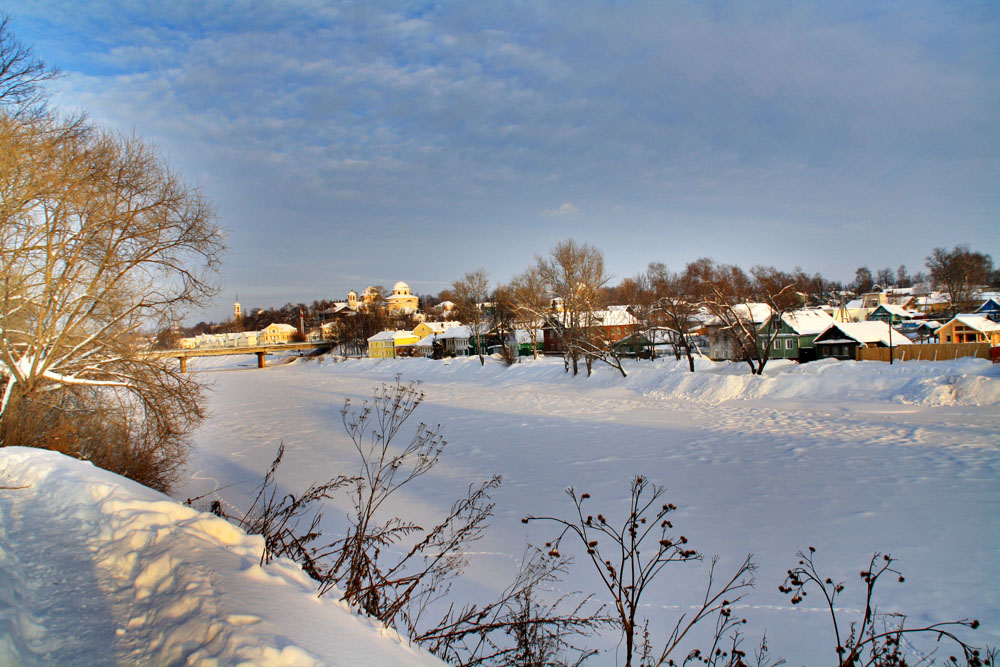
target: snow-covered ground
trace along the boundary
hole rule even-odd
[[[213,491],[233,508],[244,508],[281,441],[287,448],[278,483],[288,492],[357,468],[356,454],[343,432],[340,412],[345,398],[362,401],[380,381],[419,380],[427,396],[416,417],[441,426],[449,444],[434,471],[405,488],[393,509],[420,523],[439,518],[472,482],[503,474],[491,528],[470,557],[470,568],[455,594],[457,601],[482,601],[509,582],[526,543],[540,544],[553,536],[553,527],[519,521],[525,514],[570,514],[566,486],[591,493],[595,510],[621,517],[630,478],[640,473],[669,488],[667,499],[679,507],[673,523],[701,553],[719,555],[721,572],[733,571],[749,552],[758,564],[758,585],[740,605],[751,641],[766,631],[772,654],[788,658],[790,664],[830,664],[834,659],[828,616],[812,595],[795,607],[777,589],[798,550],[814,545],[821,570],[847,585],[840,614],[847,621],[864,605],[858,574],[875,550],[895,555],[907,582],[884,581],[875,596],[881,611],[905,611],[914,623],[976,617],[984,626],[968,635],[976,644],[1000,644],[1000,396],[1000,367],[973,359],[950,362],[769,364],[764,378],[750,377],[743,367],[702,363],[694,375],[672,360],[631,364],[627,380],[603,366],[591,378],[565,376],[560,360],[527,361],[510,368],[472,358],[447,361],[313,359],[256,370],[250,358],[197,359],[189,365],[213,384],[209,419],[198,432],[187,481],[174,495],[183,500]],[[296,651],[335,664],[339,642],[353,627],[371,626],[330,600],[316,601],[306,579],[283,564],[254,576],[259,544],[206,517],[133,485],[119,502],[101,472],[88,467],[79,491],[2,490],[3,529],[0,550],[0,630],[12,652],[44,663],[49,655],[72,657],[115,636],[113,658],[136,658],[140,645],[162,643],[164,656],[231,645],[231,655],[256,661],[263,650]],[[654,639],[702,594],[708,564],[696,562],[664,571],[646,600]],[[38,592],[70,584],[97,607],[94,628],[61,638],[56,631],[66,598]],[[562,591],[590,590],[594,577],[580,561]],[[347,499],[335,500],[324,516],[331,535],[342,528]],[[53,548],[64,538],[87,545],[85,560]],[[0,458],[0,479],[26,477]],[[52,515],[52,533],[33,537],[33,529]],[[177,534],[191,545],[176,550],[165,547]],[[390,640],[371,650],[407,651]],[[24,604],[31,592],[52,608]],[[587,664],[615,664],[607,651]],[[210,626],[217,642],[198,648]],[[613,652],[614,636],[594,643]],[[63,467],[52,464],[62,487]]]
[[[276,560],[261,568],[262,538],[248,537],[223,519],[189,508],[155,491],[54,452],[21,448],[0,448],[0,665],[216,664],[221,665],[441,665],[439,661],[408,646],[395,635],[330,598],[317,599],[312,582],[290,561]]]
[[[420,359],[341,361],[325,358],[263,370],[233,370],[232,361],[205,360],[201,368],[214,383],[210,418],[199,432],[189,482],[178,494],[188,498],[234,483],[219,494],[235,506],[243,506],[281,441],[288,448],[279,478],[286,490],[303,489],[313,481],[357,470],[356,454],[344,435],[340,412],[345,398],[364,399],[378,381],[419,380],[427,398],[417,416],[424,422],[442,424],[449,445],[434,472],[408,488],[396,507],[418,521],[439,517],[470,484],[500,472],[505,480],[496,497],[497,514],[487,537],[477,545],[462,596],[481,600],[509,581],[526,542],[540,545],[553,535],[550,527],[519,522],[525,514],[569,514],[566,486],[588,492],[611,513],[623,513],[629,479],[640,473],[669,488],[668,499],[679,507],[675,524],[706,555],[719,554],[722,571],[735,568],[748,552],[759,563],[758,586],[742,607],[751,636],[766,632],[774,652],[799,665],[832,659],[828,619],[815,600],[793,607],[777,589],[798,550],[815,545],[823,572],[848,584],[843,609],[863,607],[858,573],[876,550],[897,556],[907,583],[885,581],[878,593],[881,609],[910,613],[912,622],[977,617],[985,626],[971,635],[980,643],[1000,644],[1000,487],[1000,367],[978,360],[890,364],[827,361],[803,365],[772,361],[764,378],[750,377],[744,366],[703,363],[694,375],[672,359],[632,364],[626,380],[608,367],[598,367],[591,378],[566,376],[560,360],[526,361],[508,369],[493,361],[482,367],[476,357],[439,362]],[[651,616],[663,623],[689,607],[702,592],[707,566],[689,565],[664,574],[649,602]],[[595,583],[581,562],[565,590],[579,590]],[[326,513],[330,530],[338,531],[346,503]],[[594,664],[610,664],[607,654]]]

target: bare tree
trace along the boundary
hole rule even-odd
[[[488,311],[490,331],[496,335],[500,343],[502,359],[505,364],[509,366],[516,362],[520,353],[516,333],[518,318],[514,289],[506,285],[498,285],[494,290],[490,298],[491,305]]]
[[[7,422],[35,411],[70,416],[81,411],[101,416],[106,424],[118,424],[125,453],[168,447],[170,459],[178,466],[185,448],[173,446],[196,426],[202,414],[197,405],[198,385],[164,361],[152,358],[138,333],[142,328],[174,322],[189,308],[206,304],[216,290],[217,269],[224,244],[212,208],[197,191],[171,172],[153,148],[134,137],[99,130],[76,121],[60,122],[44,114],[26,118],[0,114],[0,186],[4,194],[0,212],[0,422],[4,427],[4,444],[14,444],[12,434],[25,431]]]
[[[456,309],[460,320],[470,326],[474,342],[481,364],[485,364],[483,340],[483,330],[488,319],[488,315],[483,309],[483,304],[487,302],[490,296],[488,275],[483,268],[464,275],[462,279],[454,282],[451,289],[456,305]]]
[[[657,262],[649,263],[647,274],[656,299],[653,313],[656,321],[661,321],[674,332],[673,339],[675,354],[678,359],[682,349],[687,359],[690,372],[695,371],[690,330],[696,321],[695,317],[701,310],[697,279],[693,271],[686,271],[682,274],[671,273],[664,264]]]
[[[971,251],[967,245],[959,245],[950,250],[943,248],[935,248],[925,262],[935,285],[942,287],[949,294],[949,302],[953,316],[971,304],[971,297],[976,288],[988,284],[993,266],[991,255]]]
[[[755,284],[756,299],[770,308],[771,314],[766,324],[759,329],[763,343],[758,352],[755,374],[762,375],[780,330],[783,317],[791,311],[804,305],[798,289],[803,289],[806,278],[801,271],[790,273],[780,271],[772,267],[756,266],[751,271]]]
[[[766,319],[764,312],[768,306],[759,304],[755,300],[757,292],[754,280],[739,267],[734,265],[720,265],[707,257],[688,264],[686,270],[697,283],[701,301],[719,322],[723,334],[729,337],[734,346],[735,358],[748,364],[751,373],[758,372],[755,362],[758,358],[757,335],[758,322]]]
[[[655,307],[655,299],[648,274],[640,273],[633,277],[624,279],[617,287],[613,289],[611,298],[614,303],[626,305],[635,321],[629,334],[637,338],[644,333],[651,334],[650,329],[652,325]],[[649,348],[645,353],[651,360],[655,359],[655,347],[653,339],[650,335],[647,340]],[[640,354],[636,356],[644,356]]]
[[[851,284],[857,294],[861,294],[872,290],[874,283],[872,272],[867,266],[857,268],[854,282]]]
[[[579,244],[572,239],[556,244],[547,257],[536,257],[536,270],[542,283],[557,302],[557,308],[545,312],[546,325],[559,340],[567,360],[567,369],[572,366],[574,376],[578,373],[578,363],[584,352],[585,332],[596,323],[592,321],[594,312],[601,307],[601,291],[610,279],[605,272],[603,252],[588,244]]]
[[[687,545],[685,536],[674,537],[668,532],[674,527],[668,516],[677,509],[673,504],[660,502],[666,489],[650,484],[644,476],[636,476],[631,483],[629,505],[621,525],[602,513],[593,514],[584,511],[584,505],[590,497],[589,493],[577,494],[573,487],[566,490],[575,507],[575,516],[568,518],[529,515],[522,520],[526,523],[539,520],[556,523],[561,529],[557,537],[547,544],[550,556],[559,556],[562,539],[568,535],[584,548],[604,587],[611,597],[615,615],[624,638],[626,667],[632,666],[641,642],[639,614],[645,594],[651,590],[658,575],[668,565],[702,559],[701,555]],[[709,617],[718,617],[715,639],[717,643],[741,622],[732,616],[732,605],[740,600],[753,584],[754,565],[748,555],[735,574],[720,587],[714,583],[716,559],[712,561],[708,585],[702,600],[693,607],[695,613],[680,615],[660,649],[646,648],[642,665],[664,665],[680,646],[694,626]]]
[[[551,304],[551,300],[541,275],[535,266],[519,274],[512,279],[510,287],[513,293],[514,311],[518,325],[529,333],[532,341],[533,357],[537,359],[538,354],[537,345],[538,336],[540,332]]]
[[[894,273],[890,267],[884,267],[876,272],[874,280],[880,287],[883,292],[893,285],[894,278]]]
[[[5,114],[15,117],[36,116],[42,114],[45,101],[48,95],[44,87],[45,83],[58,76],[58,70],[47,66],[34,55],[31,48],[24,45],[11,33],[9,26],[10,16],[0,12],[0,109]]]

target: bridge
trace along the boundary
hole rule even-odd
[[[186,372],[187,359],[194,357],[238,355],[253,354],[257,356],[257,368],[266,368],[265,355],[280,352],[311,350],[330,350],[335,343],[331,341],[313,341],[311,342],[301,342],[281,343],[266,345],[226,347],[215,347],[163,350],[158,350],[147,353],[148,358],[177,358],[180,365],[180,372]]]

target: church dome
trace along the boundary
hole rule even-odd
[[[402,281],[398,281],[393,287],[393,291],[397,293],[408,293],[410,289],[408,284]]]

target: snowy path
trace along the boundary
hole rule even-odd
[[[48,506],[35,485],[0,490],[0,554],[4,559],[3,580],[0,584],[0,664],[4,663],[4,655],[18,655],[22,664],[112,664],[115,629],[111,612],[87,554],[87,523],[56,508]],[[2,646],[4,634],[9,642],[18,642],[17,646]]]
[[[332,598],[317,599],[314,585],[295,564],[279,559],[261,568],[262,538],[250,537],[218,517],[193,510],[137,484],[53,452],[20,448],[0,448],[0,488],[0,519],[0,665],[183,665],[188,664],[297,666],[302,665],[440,665],[436,659],[411,649],[394,636]]]
[[[199,433],[187,495],[199,495],[216,486],[239,483],[221,494],[239,507],[282,441],[288,447],[280,479],[290,491],[329,475],[353,470],[355,456],[343,437],[339,411],[345,397],[364,398],[376,382],[391,381],[397,372],[419,381],[427,396],[418,419],[443,425],[449,446],[431,480],[411,490],[397,505],[418,518],[437,516],[470,482],[500,472],[505,482],[496,496],[497,516],[467,576],[470,600],[506,581],[526,541],[539,544],[549,537],[543,526],[523,526],[519,519],[527,513],[561,513],[570,509],[563,490],[572,485],[614,508],[623,497],[630,476],[641,473],[668,487],[670,500],[679,506],[676,522],[702,552],[722,555],[722,566],[732,566],[748,552],[756,554],[760,586],[745,603],[753,629],[766,631],[781,656],[809,662],[827,631],[825,616],[815,606],[793,607],[776,589],[798,550],[814,544],[827,573],[859,592],[857,572],[874,550],[893,553],[907,577],[906,585],[887,584],[881,592],[884,610],[904,610],[920,621],[977,616],[985,623],[976,640],[1000,643],[1000,592],[988,582],[1000,580],[1000,414],[996,371],[986,366],[813,365],[776,370],[786,375],[754,382],[742,376],[674,375],[642,366],[623,382],[610,372],[574,379],[563,375],[559,364],[527,364],[504,371],[457,359],[451,366],[407,360],[392,363],[300,364],[259,372],[212,373],[218,388],[209,405],[214,415]],[[699,594],[704,575],[692,569],[669,581],[663,596],[649,601],[662,609],[682,609]],[[844,599],[845,613],[863,604],[849,596]],[[589,575],[580,569],[571,585],[578,589]],[[331,511],[330,526],[335,531],[338,511]]]

